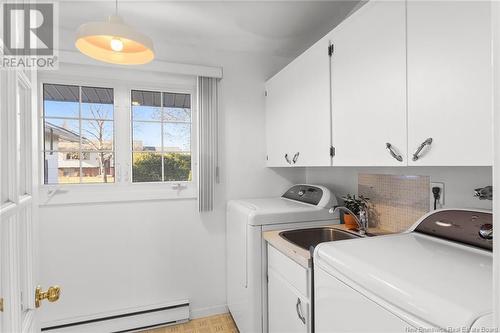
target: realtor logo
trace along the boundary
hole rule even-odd
[[[3,53],[1,64],[3,68],[13,68],[54,69],[57,58],[55,54],[56,47],[55,42],[57,41],[55,19],[55,3],[4,3],[2,7],[3,11],[3,40],[4,44]]]

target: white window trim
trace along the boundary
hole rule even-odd
[[[39,166],[40,206],[69,205],[139,201],[192,199],[197,199],[197,178],[198,172],[197,149],[198,121],[196,77],[188,78],[167,80],[163,76],[161,81],[136,82],[142,71],[114,69],[109,72],[100,68],[100,75],[85,76],[84,72],[81,67],[75,70],[54,73],[50,72],[40,73],[38,82],[39,92],[38,97],[39,155],[40,161]],[[43,85],[48,83],[87,86],[109,87],[114,89],[114,130],[115,183],[79,184],[56,184],[52,185],[44,184],[43,141]],[[132,183],[132,133],[131,90],[143,90],[191,94],[192,129],[191,136],[192,168],[192,181],[136,183]],[[113,80],[108,77],[115,77],[119,73],[136,79]]]

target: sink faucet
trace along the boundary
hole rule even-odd
[[[368,227],[368,215],[366,209],[361,209],[359,215],[359,217],[353,212],[349,209],[343,206],[336,206],[338,207],[333,208],[335,207],[330,208],[329,213],[332,214],[337,213],[335,212],[341,211],[350,215],[354,218],[355,221],[358,226],[359,233],[362,235],[366,234]]]

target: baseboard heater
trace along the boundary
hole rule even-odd
[[[75,332],[82,333],[115,333],[134,332],[185,322],[189,320],[189,301],[184,300],[180,301],[153,305],[154,306],[136,308],[118,311],[104,315],[98,315],[85,317],[64,321],[51,322],[42,324],[41,331],[52,333]]]

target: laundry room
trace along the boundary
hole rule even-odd
[[[500,267],[493,230],[500,201],[493,189],[499,186],[500,126],[500,1],[343,0],[313,1],[238,1],[42,0],[1,2],[0,45],[0,333],[112,332],[177,333],[497,332],[500,321]]]

